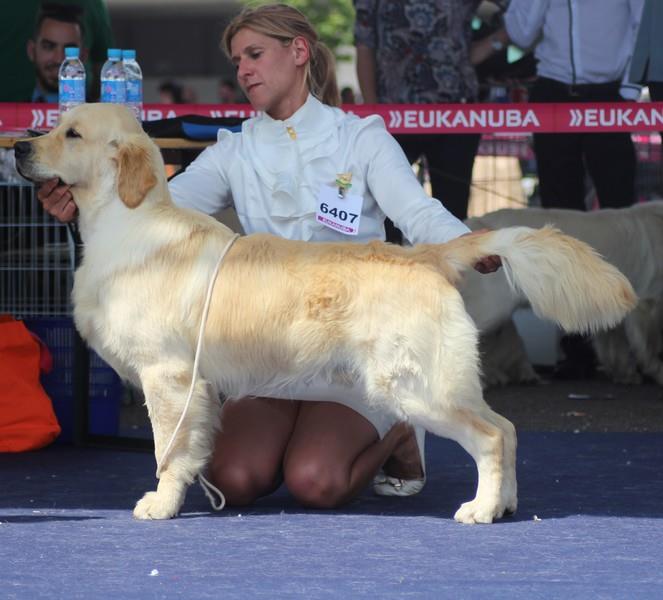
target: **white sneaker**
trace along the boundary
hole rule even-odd
[[[375,477],[373,481],[373,489],[375,494],[381,496],[398,496],[403,497],[415,495],[421,491],[425,485],[426,481],[425,477],[418,479],[407,480],[393,477],[387,475],[381,470]]]
[[[373,484],[373,489],[375,494],[381,496],[395,496],[404,497],[416,495],[424,488],[426,481],[426,471],[424,454],[425,444],[425,429],[419,427],[415,427],[415,433],[419,450],[421,465],[422,470],[424,474],[422,478],[408,479],[404,479],[393,477],[388,475],[382,470],[374,477]]]

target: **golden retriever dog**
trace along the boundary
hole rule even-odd
[[[423,244],[408,249],[382,243],[315,243],[292,241],[261,234],[239,237],[225,256],[213,286],[194,396],[174,438],[194,372],[194,355],[207,291],[221,253],[226,249],[234,233],[209,216],[176,207],[170,198],[160,152],[126,108],[92,103],[67,112],[57,127],[43,137],[16,143],[17,166],[24,176],[36,182],[56,177],[69,184],[80,213],[79,226],[85,246],[82,263],[76,272],[73,294],[75,323],[82,336],[121,376],[144,391],[153,431],[160,476],[157,488],[138,501],[133,514],[140,519],[172,518],[182,506],[187,486],[202,473],[209,458],[219,420],[221,394],[231,402],[253,394],[273,395],[294,382],[323,381],[359,387],[367,403],[394,416],[459,442],[476,461],[478,472],[477,496],[460,507],[454,517],[462,523],[487,523],[517,509],[516,437],[513,425],[488,407],[481,393],[476,329],[456,287],[462,273],[486,255],[500,255],[512,285],[523,292],[537,312],[571,330],[592,331],[618,324],[637,301],[630,285],[617,269],[600,259],[590,247],[552,229],[514,228],[463,237],[441,245]],[[161,456],[172,437],[174,443],[166,459]]]
[[[630,281],[639,299],[637,307],[616,327],[608,331],[596,332],[592,337],[592,343],[604,372],[614,381],[620,383],[640,383],[642,373],[663,385],[663,274],[663,201],[655,200],[620,209],[606,209],[588,212],[560,209],[505,209],[467,220],[466,224],[474,230],[519,226],[540,227],[551,225],[565,233],[589,244],[606,260],[618,268]],[[503,272],[482,277],[469,274],[462,282],[461,291],[468,311],[480,330],[483,355],[484,382],[487,386],[536,380],[537,376],[527,358],[516,330],[510,319],[515,308],[528,304],[526,298],[513,290]]]

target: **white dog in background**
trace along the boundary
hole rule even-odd
[[[487,333],[480,332],[479,348],[481,363],[481,379],[485,389],[513,384],[542,384],[544,380],[536,371],[528,356],[526,346],[518,331],[513,319],[509,318],[495,329]]]
[[[604,371],[616,382],[633,383],[641,381],[641,372],[663,386],[663,363],[661,359],[663,348],[663,201],[656,200],[621,209],[603,209],[599,211],[585,212],[560,209],[505,209],[467,220],[468,226],[474,230],[486,228],[495,229],[512,226],[540,227],[549,224],[568,234],[589,244],[628,278],[639,298],[638,306],[615,329],[595,334],[591,340]],[[510,318],[516,307],[526,305],[526,300],[511,289],[503,273],[499,272],[483,277],[468,274],[460,288],[468,310],[482,334],[482,347],[484,359],[484,382],[487,386],[512,382],[536,381],[537,376],[526,356],[523,345]]]
[[[463,523],[490,522],[517,508],[516,441],[514,426],[487,406],[480,385],[476,329],[455,286],[461,275],[482,256],[500,254],[512,284],[524,294],[539,314],[555,320],[568,330],[594,331],[617,324],[637,302],[631,286],[618,270],[599,258],[589,246],[553,229],[513,228],[462,237],[442,245],[428,244],[407,248],[381,243],[310,243],[289,241],[265,234],[240,237],[227,254],[214,284],[194,399],[173,439],[193,375],[195,347],[207,290],[219,258],[234,234],[211,217],[175,207],[170,198],[160,152],[126,108],[107,104],[87,104],[67,112],[58,126],[45,136],[16,144],[17,167],[24,176],[37,182],[56,177],[69,184],[80,213],[79,223],[85,249],[82,265],[76,271],[73,297],[75,323],[84,339],[126,379],[143,388],[154,433],[155,452],[162,471],[156,492],[148,492],[137,504],[133,514],[140,519],[174,517],[182,506],[187,486],[202,472],[210,456],[219,419],[219,392],[235,400],[253,394],[278,396],[285,384],[339,381],[359,388],[368,402],[393,416],[459,442],[476,461],[479,476],[476,497],[459,508],[454,517]],[[168,458],[162,456],[170,439],[175,440]]]

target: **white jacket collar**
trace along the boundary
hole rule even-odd
[[[339,128],[344,116],[342,111],[325,105],[310,94],[305,103],[290,118],[283,120],[273,119],[264,113],[243,123],[242,130],[242,138],[247,151],[246,155],[259,177],[272,191],[271,216],[279,218],[292,218],[315,211],[314,207],[303,206],[297,200],[301,186],[316,186],[319,182],[309,181],[307,165],[313,161],[322,157],[332,156],[339,146]]]
[[[301,152],[306,152],[324,142],[335,130],[335,111],[318,100],[313,95],[309,94],[305,103],[289,118],[282,120],[274,119],[265,113],[261,114],[253,120],[251,135],[259,139],[261,144],[279,143],[293,141],[293,134]]]

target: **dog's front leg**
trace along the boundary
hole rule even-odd
[[[638,305],[624,320],[624,327],[629,344],[635,355],[638,364],[643,373],[651,378],[659,385],[663,385],[663,363],[659,357],[662,349],[661,332],[661,317],[659,303],[649,300],[643,300]]]
[[[603,371],[615,383],[631,385],[642,383],[642,377],[638,370],[635,357],[630,350],[624,322],[612,329],[595,333],[592,337],[592,346]]]
[[[205,466],[211,454],[215,432],[220,418],[220,402],[210,391],[210,386],[203,380],[197,380],[187,412],[177,432],[176,428],[184,409],[191,378],[191,370],[184,368],[175,369],[159,365],[145,370],[140,374],[154,436],[155,454],[160,474],[157,490],[146,493],[134,508],[134,517],[141,519],[163,519],[175,517],[184,502],[186,490]]]

